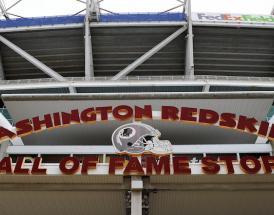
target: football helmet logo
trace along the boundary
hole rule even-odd
[[[160,140],[161,133],[149,125],[139,122],[135,122],[126,124],[119,127],[113,132],[112,137],[112,141],[113,145],[120,153],[139,154],[145,153],[158,154],[169,154],[172,152],[172,148],[171,143],[167,140]]]

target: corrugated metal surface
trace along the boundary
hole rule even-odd
[[[2,35],[4,36],[24,50],[35,57],[60,74],[66,77],[69,76],[84,76],[84,52],[83,29],[64,29],[62,30],[55,30],[41,31],[9,33]],[[1,43],[1,49],[3,65],[6,79],[17,79],[40,78],[48,78],[48,76],[6,46]]]
[[[213,27],[202,27],[194,26],[194,45],[195,75],[209,75],[274,77],[274,29]],[[113,76],[164,39],[178,29],[178,27],[173,26],[149,27],[103,27],[91,28],[94,62],[95,76]],[[75,77],[84,76],[84,36],[82,28],[70,29],[21,32],[13,32],[2,34],[8,39],[65,77]],[[184,75],[185,53],[185,39],[186,33],[184,33],[169,44],[132,72],[131,76]],[[6,79],[46,78],[47,76],[14,52],[2,44],[1,49],[4,69],[6,74]]]
[[[271,215],[273,214],[274,206],[271,200],[274,198],[274,194],[273,190],[263,190],[257,191],[253,190],[245,191],[197,191],[161,191],[154,193],[150,193],[150,206],[149,210],[151,215],[164,215],[168,214],[177,215],[181,215],[216,214],[228,215],[235,214],[240,214],[259,215],[257,214]]]
[[[0,191],[1,215],[15,215],[19,214],[26,215],[49,215],[47,214],[62,215],[64,214],[69,215],[77,215],[75,214],[87,215],[94,214],[92,215],[114,214],[121,215],[125,214],[125,209],[124,192],[120,191],[115,192],[113,191],[81,191],[83,192],[75,191],[8,191]]]
[[[117,73],[168,36],[178,29],[176,27],[113,27],[109,28],[91,28],[94,59],[95,76],[112,76]],[[84,40],[83,29],[71,29],[8,33],[4,34],[5,37],[65,77],[75,77],[84,76]],[[181,35],[147,61],[133,72],[129,75],[184,75],[185,46],[185,35]],[[6,79],[21,79],[44,78],[49,77],[31,64],[4,45],[2,43],[1,50],[3,63]]]
[[[259,76],[263,77],[265,76],[274,77],[274,29],[239,28],[217,27],[193,27],[194,35],[194,49],[195,71],[195,75],[215,75],[238,76]]]
[[[114,28],[92,28],[91,30],[93,47],[95,76],[113,76],[146,52],[148,51],[178,29],[178,27],[116,27]],[[185,43],[185,33],[177,38],[157,53],[129,75],[141,75],[145,76],[154,75],[184,75]]]

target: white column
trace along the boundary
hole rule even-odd
[[[188,31],[186,45],[186,50],[185,67],[185,74],[186,78],[191,79],[195,78],[194,77],[194,61],[193,44],[193,35],[192,22],[191,5],[191,0],[187,0],[187,8],[188,26]]]
[[[142,194],[143,184],[142,177],[140,176],[132,176],[131,179],[131,215],[142,215]]]
[[[92,11],[91,10],[91,4],[90,0],[87,0],[86,3],[86,7],[85,26],[85,78],[86,80],[90,80],[90,78],[94,76],[93,60],[92,49],[91,37],[90,28],[90,15]]]
[[[2,55],[0,52],[0,80],[4,80],[5,78],[5,76],[3,66]]]

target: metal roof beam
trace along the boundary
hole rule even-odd
[[[37,59],[19,47],[2,36],[0,34],[0,41],[11,49],[25,59],[31,63],[45,73],[51,77],[59,81],[66,81],[66,79],[62,76],[53,70]]]
[[[2,53],[0,53],[0,80],[4,80],[5,79],[5,75],[3,67],[2,57]]]
[[[58,145],[46,145],[40,146],[36,145],[34,146],[27,145],[23,146],[8,146],[7,153],[11,155],[14,154],[42,154],[46,155],[53,154],[115,154],[116,152],[113,146],[96,145],[92,146],[68,145],[64,146]],[[238,144],[204,145],[173,145],[173,154],[193,154],[214,153],[218,153],[222,154],[229,153],[272,153],[272,148],[270,144]]]
[[[175,86],[204,86],[204,91],[207,92],[206,87],[215,86],[243,87],[248,87],[269,88],[273,87],[273,80],[266,81],[252,80],[249,81],[245,80],[213,80],[205,79],[187,80],[180,77],[174,77],[174,80],[169,79],[165,80],[158,79],[150,80],[122,80],[116,81],[94,80],[96,81],[73,80],[65,82],[55,82],[51,80],[47,82],[40,82],[41,79],[35,80],[21,80],[22,82],[17,81],[19,80],[10,81],[12,80],[0,81],[0,91],[9,90],[18,90],[33,89],[67,88],[71,87],[75,88],[80,87],[144,87],[152,85],[156,87]]]
[[[10,19],[9,18],[7,11],[7,10],[4,5],[2,1],[3,0],[0,0],[0,8],[2,12],[2,14],[6,19]]]
[[[90,28],[90,21],[92,18],[91,4],[92,4],[96,4],[92,1],[93,3],[89,0],[87,0],[86,3],[86,7],[85,26],[85,78],[86,80],[90,80],[90,78],[94,76],[93,57],[92,50],[92,46]]]
[[[187,26],[183,26],[183,27],[179,29],[172,34],[154,47],[150,50],[137,59],[132,63],[129,65],[124,69],[114,76],[111,80],[118,80],[127,75],[140,65],[147,60],[156,53],[172,41],[185,31],[187,28]]]
[[[192,25],[191,8],[191,0],[187,0],[187,12],[188,16],[187,19],[188,30],[186,46],[185,66],[185,76],[190,79],[193,79],[194,77],[194,62],[193,45],[193,34]]]

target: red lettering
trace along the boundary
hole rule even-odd
[[[31,123],[29,119],[24,119],[26,120],[22,120],[18,122],[15,124],[17,131],[17,136],[23,136],[28,134],[31,133],[33,128],[32,127]]]
[[[56,127],[61,126],[61,122],[60,113],[59,112],[55,112],[54,114],[53,112],[53,119],[55,128]]]
[[[61,112],[61,114],[63,125],[67,125],[73,123],[80,123],[79,110],[77,109],[75,109],[70,112],[72,113]]]
[[[220,161],[221,161],[225,162],[227,170],[227,173],[230,174],[234,174],[233,160],[234,161],[236,160],[235,156],[220,156]]]
[[[108,120],[108,113],[111,112],[112,108],[111,106],[106,106],[108,107],[98,107],[96,108],[96,112],[100,113],[101,117],[101,119],[102,121],[107,120]]]
[[[195,122],[197,121],[196,117],[192,116],[197,114],[197,108],[193,108],[183,107],[181,109],[181,115],[180,120],[186,121]]]
[[[272,173],[272,169],[274,169],[274,156],[263,156],[261,157],[262,159],[263,164],[264,168],[264,172],[267,174],[271,174]]]
[[[162,116],[161,116],[163,120],[177,120],[179,119],[178,115],[179,111],[178,108],[171,106],[162,106],[162,113],[161,111]]]
[[[23,165],[25,161],[25,158],[21,156],[17,158],[16,164],[14,170],[14,174],[29,174],[30,170],[26,168],[22,168]]]
[[[35,157],[34,159],[33,166],[31,172],[32,174],[36,174],[45,175],[47,171],[47,169],[44,169],[40,168],[40,165],[42,161],[42,158],[40,157]]]
[[[253,133],[257,131],[256,127],[255,126],[257,122],[258,121],[254,118],[249,118],[245,116],[239,116],[239,120],[238,122],[237,129],[245,131],[246,129],[250,132]]]
[[[191,169],[189,167],[189,159],[186,157],[182,156],[180,157],[173,157],[173,167],[175,176],[177,174],[191,174]]]
[[[204,173],[209,174],[217,174],[220,170],[220,165],[217,164],[218,159],[214,157],[212,157],[206,156],[208,157],[203,157],[202,160],[202,164],[205,166],[202,166],[202,169]]]
[[[236,120],[235,119],[236,115],[231,113],[222,113],[220,117],[220,120],[219,125],[225,127],[231,128],[235,128],[236,124]]]
[[[109,174],[115,174],[115,170],[118,169],[122,169],[124,166],[124,158],[120,157],[110,157],[109,166]]]
[[[158,162],[156,161],[156,157],[152,156],[150,156],[146,158],[146,174],[148,175],[152,175],[154,170],[156,174],[160,175],[162,171],[163,170],[164,170],[164,174],[169,175],[170,173],[170,157],[168,156],[164,156],[160,157]]]
[[[269,123],[265,121],[262,121],[259,128],[258,133],[258,134],[263,136],[267,136],[269,125]]]
[[[131,119],[133,115],[133,111],[131,107],[130,106],[122,105],[120,106],[118,106],[113,109],[112,113],[115,119],[122,120],[127,120]]]
[[[11,166],[12,161],[10,157],[4,157],[0,162],[0,170],[1,174],[3,172],[7,174],[12,174],[12,164]]]
[[[44,114],[44,119],[42,120],[39,119],[39,116],[37,116],[33,118],[32,117],[33,129],[35,131],[39,131],[43,128],[42,127],[46,126],[44,127],[48,128],[52,128],[53,127],[53,123],[51,117],[51,115],[50,114],[46,114],[45,116]]]
[[[261,164],[259,160],[255,157],[251,156],[245,156],[240,159],[240,164],[243,171],[248,174],[254,174],[258,173],[258,172],[261,168]],[[248,164],[250,162],[251,162],[253,166],[254,167],[250,167]]]
[[[269,139],[274,139],[274,124],[272,124],[269,134]]]
[[[88,171],[90,168],[95,169],[97,165],[98,161],[98,157],[92,156],[94,157],[90,156],[88,157],[84,157],[82,164],[82,168],[81,173],[84,174],[88,174]]]
[[[124,174],[127,175],[144,175],[144,171],[138,159],[138,157],[131,157],[131,158],[128,163],[124,171]]]
[[[143,118],[152,119],[152,106],[150,105],[145,105],[144,108],[143,108],[136,106],[135,107],[135,119],[138,120],[142,120]]]
[[[81,116],[80,116],[82,121],[86,123],[91,122],[97,121],[96,120],[96,110],[95,112],[94,108],[88,108],[86,109],[81,112]]]
[[[63,174],[70,175],[75,174],[78,170],[80,165],[80,161],[77,158],[73,157],[66,157],[62,159],[59,165],[60,170]],[[71,167],[69,167],[66,165],[71,164]]]
[[[16,135],[16,134],[9,130],[3,127],[0,127],[0,140],[3,141],[5,140],[14,138]]]
[[[210,110],[205,109],[201,109],[199,115],[199,122],[201,123],[214,124],[218,122],[219,118],[219,116],[217,112]]]

